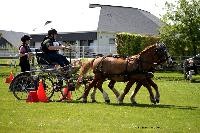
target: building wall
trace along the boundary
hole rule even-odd
[[[94,52],[98,54],[105,54],[105,53],[107,54],[114,53],[112,52],[117,53],[113,51],[115,51],[116,50],[112,48],[115,47],[115,42],[113,41],[115,38],[115,33],[107,32],[98,32],[97,35],[97,40],[95,40],[93,45],[94,47]]]
[[[35,42],[35,48],[40,48],[41,46],[41,42]]]

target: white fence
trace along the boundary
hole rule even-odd
[[[94,57],[98,55],[103,55],[116,54],[117,52],[116,47],[114,46],[73,46],[71,47],[72,51],[64,51],[64,55],[68,56],[69,57],[71,53],[71,57],[74,58],[89,58]],[[61,53],[63,53],[62,51]]]
[[[71,46],[72,51],[68,50],[62,51],[60,51],[60,53],[68,57],[69,58],[71,54],[71,58],[89,58],[94,57],[98,55],[103,55],[116,54],[117,52],[116,48],[115,46],[111,46],[107,45],[109,46]],[[12,51],[4,50],[0,52],[0,57],[13,57],[17,55],[18,55],[18,51]],[[32,51],[35,51],[35,48],[32,48]]]
[[[0,53],[0,57],[13,57],[17,55],[19,53],[16,51],[11,51],[5,50],[1,50]]]

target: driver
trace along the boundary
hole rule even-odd
[[[54,29],[52,29],[48,31],[48,36],[46,36],[41,44],[42,51],[45,53],[48,58],[48,61],[49,59],[51,63],[54,62],[58,63],[61,67],[64,67],[69,65],[70,64],[68,60],[67,61],[66,57],[58,53],[59,49],[63,49],[66,47],[60,44],[60,43],[56,41],[57,35],[57,31]]]

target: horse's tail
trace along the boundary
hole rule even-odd
[[[83,78],[88,72],[91,68],[92,70],[94,59],[95,61],[95,58],[91,60],[85,63],[84,62],[80,69],[80,73],[77,80],[76,86],[76,90],[78,90],[82,82]]]

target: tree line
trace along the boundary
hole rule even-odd
[[[164,26],[160,28],[160,37],[163,42],[167,45],[171,54],[175,56],[193,56],[199,53],[200,53],[200,0],[179,0],[174,4],[166,2],[165,7],[166,13],[162,16],[161,20],[166,24]]]

